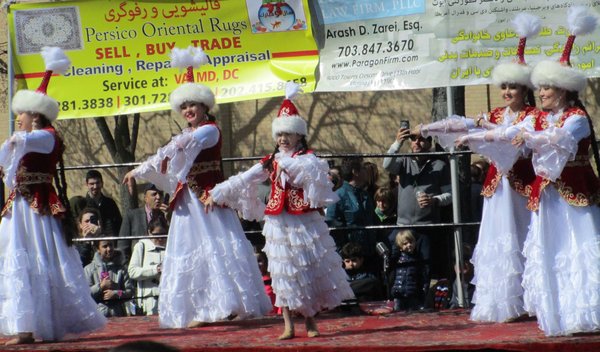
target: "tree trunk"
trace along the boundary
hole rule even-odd
[[[130,132],[128,115],[122,115],[114,116],[114,129],[112,134],[105,117],[98,117],[94,118],[99,131],[114,163],[127,163],[135,161],[135,153],[139,128],[140,114],[136,113],[134,115]],[[134,193],[130,195],[126,185],[120,185],[120,205],[122,210],[129,209],[133,209],[138,207],[137,187],[134,187]],[[131,168],[120,167],[118,170],[118,178],[120,181]]]

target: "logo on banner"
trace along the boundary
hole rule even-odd
[[[81,22],[77,7],[58,7],[52,8],[14,11],[14,17],[17,54],[22,55],[27,54],[40,53],[43,46],[57,46],[65,50],[83,49],[81,27]]]
[[[282,32],[306,29],[306,20],[301,0],[246,0],[249,18],[252,24],[252,33]]]

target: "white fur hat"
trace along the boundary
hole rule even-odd
[[[181,114],[181,105],[186,102],[197,102],[202,103],[207,106],[209,110],[213,109],[215,102],[215,97],[212,91],[205,85],[194,83],[194,79],[193,68],[197,68],[204,64],[208,63],[208,58],[201,48],[191,46],[185,49],[174,48],[171,53],[171,66],[187,70],[185,77],[187,82],[174,89],[169,98],[172,109]]]
[[[536,87],[545,86],[550,86],[564,89],[568,91],[579,92],[585,89],[587,82],[585,75],[580,71],[575,69],[570,66],[570,55],[576,35],[584,35],[593,32],[597,25],[597,18],[590,14],[589,8],[582,6],[571,6],[567,13],[567,19],[570,33],[564,48],[559,62],[545,60],[537,64],[533,70],[531,80]]]
[[[295,133],[303,136],[307,136],[307,123],[303,118],[299,116],[298,110],[291,100],[301,92],[301,90],[298,84],[289,81],[286,85],[286,98],[283,102],[279,110],[278,115],[272,122],[272,136],[275,141],[278,133]]]
[[[569,91],[579,92],[585,89],[587,82],[586,77],[580,72],[571,67],[556,61],[545,60],[538,63],[534,68],[531,77],[531,81],[536,87],[545,86],[557,87]]]
[[[56,120],[59,112],[59,106],[56,100],[44,94],[30,90],[19,90],[14,96],[12,100],[12,110],[15,115],[17,115],[22,112],[32,112],[42,114],[51,122]]]
[[[207,86],[200,84],[187,82],[181,85],[174,90],[170,95],[170,103],[173,110],[181,113],[181,105],[186,102],[197,102],[202,103],[207,106],[211,110],[215,104],[215,98],[213,92]]]
[[[495,86],[500,86],[505,83],[514,83],[532,88],[533,86],[530,77],[532,70],[528,65],[514,62],[506,63],[499,64],[493,69],[492,74],[492,80]]]
[[[70,66],[71,62],[60,47],[43,47],[41,51],[45,64],[46,71],[39,87],[36,91],[28,90],[21,90],[17,91],[12,100],[12,110],[14,114],[18,114],[22,112],[32,112],[41,114],[51,121],[55,121],[58,116],[59,110],[59,106],[57,101],[46,94],[48,85],[53,72],[60,74],[64,74]]]

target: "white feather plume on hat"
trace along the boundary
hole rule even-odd
[[[518,57],[516,62],[501,63],[496,66],[492,72],[492,81],[496,86],[500,86],[505,83],[514,83],[533,88],[530,78],[532,68],[525,63],[524,57]],[[526,13],[519,13],[512,22],[515,31],[521,39],[528,39],[538,34],[541,29],[541,20],[536,16]],[[525,41],[518,43],[524,46],[520,49],[524,52]]]
[[[58,47],[42,47],[41,54],[45,63],[45,75],[40,86],[36,91],[30,90],[18,90],[12,100],[12,109],[13,113],[18,114],[22,112],[29,112],[38,113],[43,115],[52,122],[58,117],[59,109],[58,102],[54,99],[46,94],[47,86],[52,73],[64,74],[69,69],[71,62],[62,49]]]
[[[193,47],[189,47],[185,49],[174,48],[171,52],[171,66],[189,70],[187,71],[188,81],[175,89],[170,95],[170,104],[173,110],[181,114],[181,105],[186,102],[197,102],[202,103],[207,106],[210,111],[215,105],[215,97],[212,91],[207,86],[193,82],[193,76],[192,69],[197,68],[204,64],[208,63],[208,57],[201,48]]]
[[[533,83],[536,87],[545,86],[557,87],[568,91],[579,92],[583,91],[588,83],[584,73],[569,66],[569,57],[575,36],[588,34],[594,31],[597,25],[597,18],[590,14],[589,8],[582,6],[572,6],[568,11],[567,16],[568,26],[571,33],[564,48],[560,61],[543,61],[537,64],[533,70],[531,78]]]

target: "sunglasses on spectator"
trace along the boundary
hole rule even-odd
[[[424,141],[425,139],[424,137],[411,134],[410,136],[409,134],[409,139],[412,141]]]

